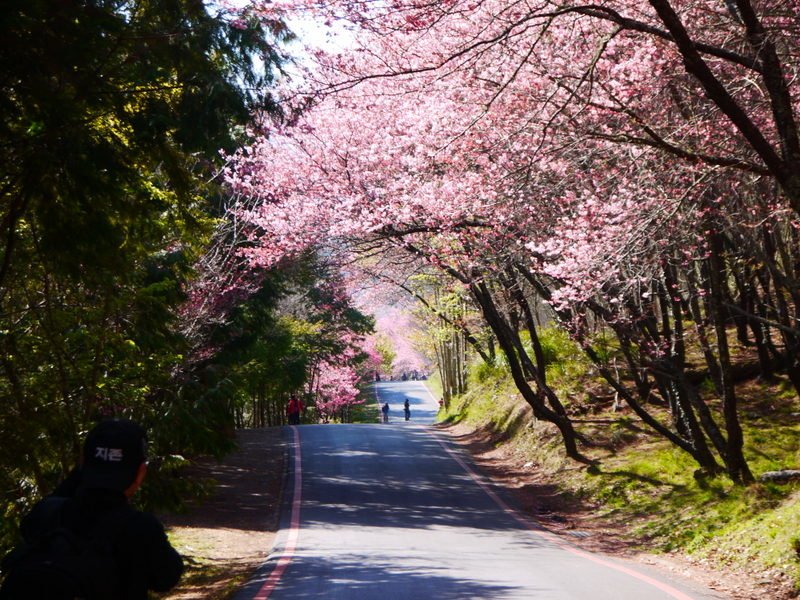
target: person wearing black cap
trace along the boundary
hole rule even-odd
[[[38,503],[22,521],[21,532],[25,543],[21,548],[35,548],[55,530],[65,530],[88,542],[93,551],[82,550],[85,564],[76,564],[79,591],[66,593],[63,598],[112,598],[122,600],[145,600],[150,589],[161,593],[177,585],[183,570],[182,558],[169,543],[162,525],[153,515],[135,510],[127,501],[141,485],[146,473],[146,438],[144,430],[135,422],[124,420],[108,420],[101,423],[89,432],[84,443],[82,463],[54,493]],[[30,578],[31,569],[24,570],[26,552],[13,553],[3,566],[9,573],[0,590],[0,599],[25,598],[55,598],[53,588],[63,584],[55,582],[53,577]]]

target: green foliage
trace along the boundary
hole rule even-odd
[[[571,339],[566,331],[556,326],[543,327],[538,333],[545,365],[545,372],[549,385],[555,389],[566,401],[570,397],[583,394],[583,380],[590,368],[590,362],[579,346]],[[522,333],[523,344],[530,356],[534,355],[531,343],[526,331]]]
[[[635,514],[641,524],[636,531],[654,549],[666,551],[679,550],[731,564],[776,568],[800,580],[792,539],[800,523],[800,509],[796,502],[796,486],[782,486],[758,484],[747,487],[735,486],[723,477],[696,480],[691,474],[693,466],[683,453],[660,445],[635,450],[604,467],[592,484],[582,483],[583,494],[602,502],[608,515],[617,520],[631,520]]]
[[[220,166],[219,149],[235,147],[231,132],[244,123],[255,106],[271,107],[265,87],[278,63],[277,44],[286,30],[277,22],[268,31],[253,21],[243,28],[232,27],[196,0],[64,2],[10,0],[3,6],[0,102],[0,324],[0,512],[0,551],[12,540],[19,517],[37,497],[50,490],[76,463],[84,433],[100,418],[119,415],[140,421],[150,432],[154,457],[223,451],[229,442],[233,388],[225,370],[185,362],[190,347],[178,328],[178,312],[193,262],[203,253],[216,219],[218,189],[212,178]],[[142,500],[173,500],[168,490],[180,489],[173,469],[153,468]],[[253,64],[255,54],[265,58],[262,66]]]
[[[391,340],[385,335],[380,333],[376,335],[376,349],[381,358],[381,369],[383,373],[391,373],[393,365],[397,355],[393,347]]]
[[[565,372],[572,368],[573,364],[586,364],[585,356],[578,345],[569,337],[568,333],[561,328],[554,326],[542,328],[539,332],[539,338],[546,365],[557,371]]]
[[[352,407],[351,412],[351,423],[375,423],[379,421],[380,411],[377,398],[372,385],[364,385],[359,399],[363,402]]]
[[[503,377],[508,376],[509,372],[508,365],[504,356],[496,358],[494,365],[481,361],[475,363],[470,370],[470,383],[480,384],[485,383],[491,380]]]
[[[160,249],[171,229],[198,226],[204,219],[197,157],[213,158],[220,147],[232,147],[231,124],[246,119],[252,104],[240,84],[254,85],[269,75],[270,62],[264,75],[258,75],[251,64],[253,52],[269,46],[266,31],[241,32],[209,14],[202,5],[191,0],[159,2],[96,2],[91,5],[13,0],[5,6],[6,17],[0,26],[5,41],[0,59],[4,80],[0,101],[4,116],[1,132],[0,170],[4,197],[3,268],[0,283],[6,283],[18,235],[35,235],[37,248],[53,269],[95,283],[131,269],[141,251]]]
[[[436,398],[442,398],[443,389],[440,374],[435,370],[428,378],[425,383],[426,387],[430,390],[431,394]]]
[[[309,254],[280,270],[265,274],[258,292],[251,295],[232,310],[226,323],[217,325],[211,336],[218,348],[207,364],[218,368],[229,381],[232,394],[227,398],[226,414],[231,416],[236,427],[259,427],[285,424],[285,407],[290,393],[300,393],[303,397],[308,421],[313,422],[320,416],[316,411],[317,390],[314,386],[320,364],[329,359],[348,356],[349,366],[357,367],[367,358],[365,354],[355,352],[352,344],[372,328],[372,320],[351,307],[346,296],[341,294],[331,273],[313,254]]]
[[[619,352],[618,342],[614,336],[603,330],[591,337],[591,347],[600,361],[605,364],[609,363]]]
[[[501,367],[487,368],[484,362],[475,361],[470,370],[470,379],[471,383],[466,393],[453,399],[447,412],[445,418],[449,422],[455,422],[464,421],[469,424],[487,426],[496,431],[504,431],[512,413],[516,413],[520,407],[517,401],[516,392],[506,369]]]

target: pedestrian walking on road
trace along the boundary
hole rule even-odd
[[[410,406],[409,399],[405,397],[404,405],[404,409],[405,421],[409,421],[410,419]]]
[[[383,423],[388,423],[389,421],[389,407],[388,403],[385,403],[381,409],[382,413],[382,417]]]

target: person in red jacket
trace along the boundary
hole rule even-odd
[[[287,407],[287,411],[288,421],[290,425],[300,425],[300,415],[303,409],[302,401],[294,394],[291,394]]]

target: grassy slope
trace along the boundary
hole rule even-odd
[[[356,423],[375,423],[380,421],[379,417],[380,413],[377,398],[372,383],[362,386],[359,398],[363,403],[355,405],[352,409],[351,418],[351,422]]]
[[[492,431],[521,464],[532,463],[566,493],[597,502],[601,508],[598,516],[615,524],[649,550],[682,552],[749,571],[759,578],[788,580],[800,589],[800,482],[788,485],[757,484],[744,488],[734,486],[724,477],[698,481],[693,476],[696,466],[688,456],[649,431],[628,411],[610,412],[608,403],[591,402],[586,390],[593,387],[587,372],[574,355],[566,358],[547,373],[565,398],[571,398],[572,409],[584,413],[576,418],[578,428],[598,445],[586,449],[589,455],[600,460],[599,468],[582,469],[564,457],[553,427],[534,421],[504,371],[479,369],[473,374],[470,391],[450,406],[448,420]],[[798,399],[779,384],[768,386],[750,382],[739,390],[747,443],[746,456],[756,477],[766,470],[800,467],[800,424]]]

